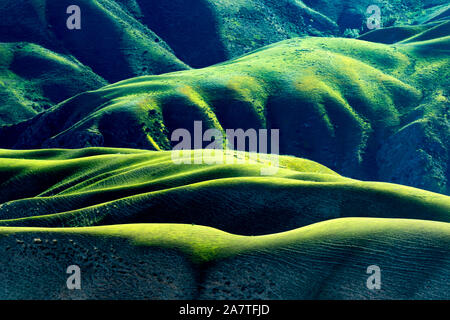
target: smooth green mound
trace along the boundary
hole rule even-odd
[[[279,159],[279,169],[271,176],[262,176],[262,169],[269,167],[270,163],[255,159],[246,159],[244,164],[238,162],[238,158],[243,159],[249,154],[239,153],[223,158],[223,164],[205,164],[211,160],[218,159],[205,154],[202,164],[176,164],[172,161],[171,152],[162,152],[96,148],[79,150],[0,151],[0,225],[7,226],[72,227],[133,223],[188,223],[211,226],[233,233],[250,235],[274,233],[289,230],[332,218],[353,217],[409,218],[450,222],[450,202],[449,197],[413,188],[385,183],[359,181],[345,178],[312,161],[284,156]],[[185,159],[194,160],[195,153],[202,155],[200,150],[184,155]]]
[[[357,39],[361,40],[375,42],[379,43],[392,44],[417,36],[439,25],[443,25],[447,22],[430,22],[432,23],[417,25],[412,25],[396,26],[385,28],[377,29],[364,34]]]
[[[238,236],[207,227],[177,224],[137,224],[82,228],[47,229],[43,228],[0,228],[0,256],[9,261],[0,265],[0,278],[3,284],[0,294],[1,299],[43,299],[78,299],[83,298],[102,299],[325,299],[445,299],[449,297],[449,269],[450,227],[448,223],[414,220],[351,218],[345,218],[320,223],[283,233],[252,237]],[[83,290],[65,291],[66,268],[73,263],[81,267],[83,280]],[[371,265],[378,265],[382,271],[382,290],[368,290],[366,268]]]
[[[408,43],[424,41],[438,39],[442,37],[447,37],[450,33],[450,22],[447,18],[447,20],[433,22],[421,25],[399,26],[380,29],[369,32],[358,38],[358,39],[362,40],[388,44],[399,43]]]

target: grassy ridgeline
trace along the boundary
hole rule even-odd
[[[0,225],[7,226],[72,227],[133,223],[190,223],[214,227],[232,233],[249,235],[266,234],[290,230],[324,220],[342,217],[362,217],[407,218],[450,222],[450,204],[447,196],[398,185],[376,182],[364,182],[345,178],[323,166],[308,160],[284,156],[280,157],[280,167],[274,176],[261,176],[261,168],[268,166],[264,162],[248,160],[246,164],[186,164],[178,165],[173,163],[170,152],[94,148],[77,150],[0,151],[1,174],[0,187],[1,192]],[[192,152],[185,157],[192,158]]]

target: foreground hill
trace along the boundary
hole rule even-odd
[[[170,152],[121,149],[88,148],[80,150],[63,150],[59,149],[27,151],[0,150],[0,265],[0,299],[437,299],[449,299],[450,197],[417,189],[384,183],[365,182],[348,179],[312,161],[290,157],[280,157],[280,169],[271,177],[261,177],[261,168],[268,168],[269,164],[260,159],[247,160],[246,164],[173,164]],[[378,265],[382,269],[381,290],[369,290],[366,285],[367,267]],[[75,264],[81,268],[82,290],[67,290],[67,267]],[[212,159],[197,151],[183,155],[185,160],[200,154],[205,162]],[[249,154],[235,153],[232,158],[245,159]]]
[[[236,59],[206,68],[130,79],[79,95],[44,112],[32,119],[14,126],[0,129],[0,146],[7,148],[41,148],[52,147],[75,148],[95,146],[138,148],[161,150],[172,148],[171,133],[178,128],[192,129],[195,120],[203,121],[203,128],[229,129],[254,128],[280,129],[280,152],[317,161],[349,177],[393,182],[422,188],[442,193],[449,193],[449,112],[448,89],[450,85],[448,53],[450,37],[440,35],[436,38],[426,37],[421,41],[387,45],[351,39],[333,38],[305,38],[289,40],[272,45]],[[449,32],[448,23],[442,22],[440,32]]]
[[[0,278],[3,284],[0,290],[0,298],[5,299],[450,299],[450,260],[450,227],[448,223],[414,220],[359,218],[345,218],[320,223],[283,233],[254,237],[237,236],[208,227],[174,224],[144,224],[81,228],[0,228]],[[82,290],[66,290],[67,267],[75,264],[81,268]],[[381,290],[369,290],[366,286],[368,266],[375,264],[381,268]]]
[[[76,150],[0,151],[0,158],[0,226],[73,227],[133,223],[190,223],[215,227],[228,232],[247,235],[266,234],[290,230],[328,219],[350,217],[407,218],[450,222],[450,206],[449,197],[417,189],[384,183],[358,181],[342,177],[330,170],[312,161],[290,157],[281,157],[279,161],[280,169],[271,176],[261,176],[261,170],[270,164],[259,159],[247,159],[245,164],[235,163],[225,159],[222,164],[206,164],[212,157],[204,153],[204,164],[176,164],[172,161],[171,152],[160,152],[118,149],[93,149]],[[247,157],[243,152],[229,158],[237,162],[237,158]],[[193,159],[193,154],[185,154],[184,159]]]

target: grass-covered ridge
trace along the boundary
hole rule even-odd
[[[188,223],[211,226],[233,233],[252,235],[286,231],[324,220],[342,217],[366,217],[409,218],[450,222],[450,204],[449,197],[408,187],[384,183],[364,182],[345,178],[312,161],[284,156],[280,158],[280,168],[273,177],[261,176],[261,168],[269,164],[248,160],[247,164],[186,164],[178,165],[173,163],[170,152],[162,152],[119,149],[93,149],[76,150],[0,151],[0,188],[1,192],[0,225],[7,226],[73,227],[131,223]]]
[[[17,43],[34,47],[38,56],[43,48],[52,52],[53,58],[59,55],[71,56],[106,81],[113,82],[137,76],[163,73],[195,67],[204,67],[231,59],[276,42],[301,36],[356,36],[367,31],[367,8],[374,1],[335,1],[331,4],[323,1],[269,0],[228,0],[224,1],[200,0],[196,1],[174,0],[169,2],[161,0],[32,0],[3,0],[0,9],[0,43]],[[410,1],[406,0],[380,0],[375,3],[383,9],[383,26],[388,27],[381,37],[375,36],[375,40],[385,41],[390,38],[398,39],[389,27],[412,30],[423,30],[423,25],[436,23],[448,18],[449,7],[445,0]],[[38,99],[48,100],[50,94],[31,87],[24,88],[32,92],[19,92],[19,98],[11,101],[12,97],[0,98],[0,104],[17,105],[18,99],[30,100],[21,103],[23,111],[20,117],[8,107],[0,111],[1,124],[11,124],[31,117],[42,110],[43,102]],[[91,75],[87,77],[72,69],[63,68],[58,70],[59,90],[75,94],[92,88]],[[66,29],[66,10],[69,5],[78,5],[82,12],[82,29],[74,31]],[[57,61],[40,60],[33,57],[33,65],[38,71]],[[61,102],[68,95],[51,93],[50,105]],[[16,92],[8,85],[8,96]],[[82,85],[71,84],[74,80]]]
[[[0,25],[0,41],[7,42],[30,42],[38,44],[57,53],[72,55],[96,73],[108,81],[116,81],[143,74],[156,74],[188,68],[186,64],[179,60],[163,40],[123,10],[119,4],[111,0],[78,0],[74,1],[64,0],[3,0],[0,9],[1,20]],[[77,5],[81,8],[82,18],[81,30],[71,31],[65,26],[69,15],[65,13],[70,5]]]

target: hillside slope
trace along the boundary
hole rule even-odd
[[[0,126],[14,124],[30,118],[60,102],[72,97],[82,92],[96,89],[107,84],[107,82],[71,56],[57,54],[40,46],[28,43],[0,43]]]
[[[388,181],[449,194],[449,100],[449,35],[422,41],[387,45],[351,39],[331,38],[300,38],[277,43],[231,61],[206,68],[130,79],[93,91],[82,94],[52,108],[32,119],[14,126],[0,129],[0,146],[7,148],[41,148],[52,147],[75,148],[94,146],[140,148],[155,150],[166,150],[172,148],[171,135],[176,128],[186,128],[192,132],[194,121],[202,121],[204,130],[214,128],[221,130],[243,128],[255,128],[280,129],[280,153],[312,159],[352,178]],[[445,32],[449,31],[446,23]]]
[[[64,0],[0,0],[0,284],[0,299],[444,299],[450,299],[450,6],[446,0]],[[268,135],[255,131],[259,152],[228,150],[211,152],[211,138],[202,135],[209,128],[223,134],[213,140],[226,147],[225,132],[229,129],[269,129]],[[68,5],[78,5],[81,10],[81,30],[69,30],[66,25]],[[69,266],[81,268],[81,291],[68,288]],[[370,5],[380,6],[382,29],[369,31]],[[188,129],[189,150],[175,151],[179,141],[171,135],[178,129]],[[381,288],[373,290],[368,287],[370,265],[381,269]],[[278,128],[280,141],[270,140],[266,151],[262,143]]]
[[[383,26],[389,27],[377,41],[386,42],[399,32],[392,32],[392,28],[397,28],[401,34],[412,34],[427,25],[448,19],[449,6],[440,0],[414,1],[352,1],[344,0],[327,3],[322,1],[276,0],[189,1],[135,0],[73,0],[3,0],[0,9],[0,41],[1,45],[0,66],[3,85],[0,95],[0,126],[13,124],[30,118],[47,108],[81,92],[98,88],[105,84],[137,76],[163,73],[195,67],[203,67],[228,60],[275,42],[300,36],[356,36],[367,31],[367,6],[376,4],[381,8]],[[69,16],[65,11],[69,5],[78,5],[81,10],[81,30],[67,30],[66,23]],[[14,68],[23,63],[27,69],[33,69],[33,84],[27,84],[28,78],[16,74]],[[75,61],[84,71],[61,65],[59,57]],[[10,65],[10,55],[19,57],[17,63]],[[372,41],[374,34],[370,33],[361,37]],[[402,23],[409,26],[396,27]]]
[[[102,0],[98,1],[82,0],[73,1],[65,0],[5,0],[0,8],[0,42],[31,42],[42,46],[57,53],[72,55],[99,75],[108,81],[112,82],[143,74],[158,74],[187,68],[186,64],[177,59],[171,49],[159,37],[128,14],[118,4],[110,0]],[[78,5],[81,10],[81,30],[70,30],[66,27],[69,16],[66,12],[70,5]]]
[[[271,177],[261,177],[261,169],[269,165],[261,160],[248,160],[246,164],[173,164],[170,152],[123,149],[88,148],[79,150],[58,149],[22,151],[0,150],[0,258],[1,299],[445,299],[449,298],[450,242],[450,197],[392,184],[358,181],[346,178],[312,161],[290,157],[280,157],[280,169]],[[366,285],[367,267],[378,265],[382,271],[382,286],[380,290],[369,290]],[[67,268],[73,264],[81,268],[82,290],[67,290]],[[211,155],[199,151],[185,154],[183,159],[192,159],[200,154],[206,162]],[[232,158],[246,158],[249,154],[235,153]]]
[[[222,163],[217,163],[217,158],[198,150],[198,154],[203,160],[203,164],[194,164],[194,153],[184,154],[182,158],[192,160],[192,164],[174,164],[171,152],[160,152],[118,149],[87,149],[79,150],[0,151],[0,158],[0,226],[75,227],[131,223],[190,223],[215,227],[228,232],[247,235],[266,234],[290,230],[328,219],[343,217],[407,218],[450,222],[450,206],[449,197],[417,189],[384,183],[358,181],[342,177],[327,168],[312,161],[290,157],[281,157],[279,161],[280,169],[270,176],[262,176],[261,169],[271,165],[261,159],[247,159],[244,164],[237,163],[237,159],[249,156],[243,153],[231,154],[230,159],[222,158]]]
[[[412,220],[356,218],[345,218],[320,223],[283,233],[256,237],[237,236],[208,227],[173,224],[144,224],[81,228],[46,229],[42,228],[0,228],[0,257],[5,263],[0,263],[1,299],[378,299],[449,299],[450,258],[450,227],[448,223]],[[82,290],[66,290],[67,267],[75,264],[81,268]],[[381,290],[369,290],[366,286],[368,266],[376,264],[382,269]]]

